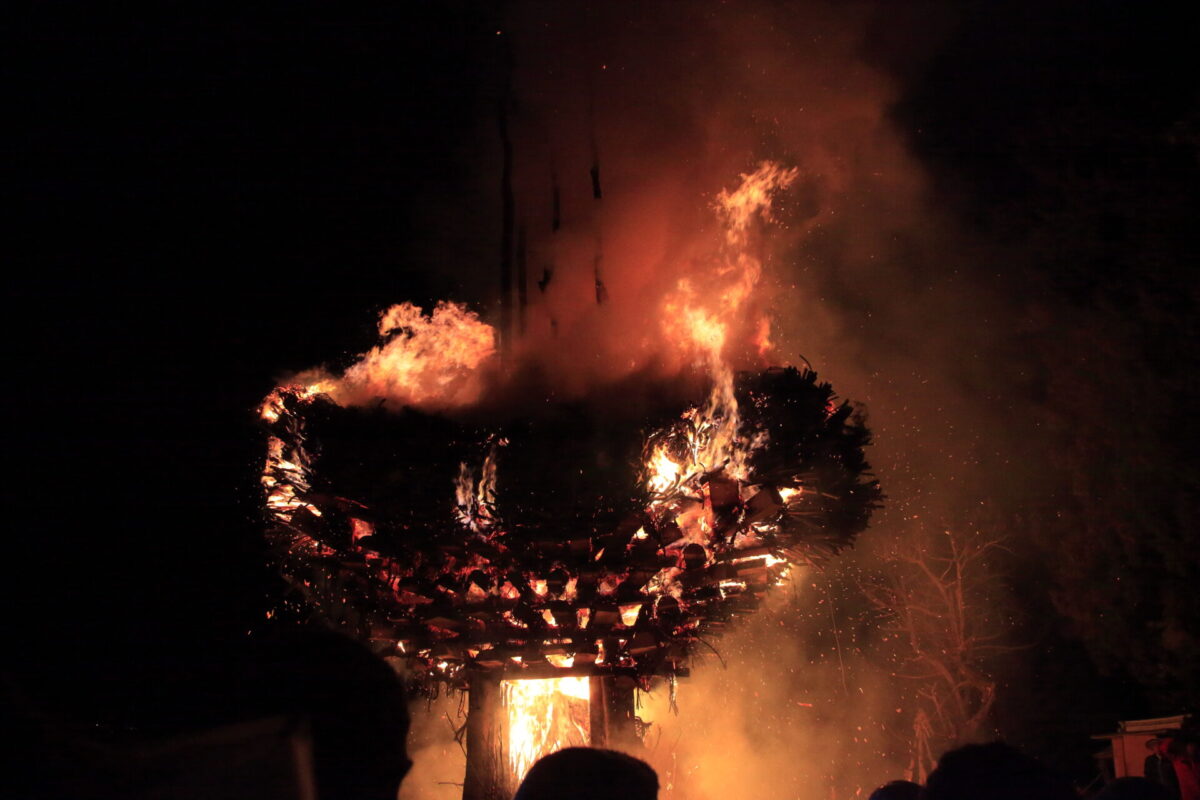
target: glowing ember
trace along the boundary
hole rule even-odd
[[[264,488],[266,496],[265,503],[269,513],[281,521],[288,521],[299,509],[306,509],[315,516],[322,516],[317,506],[300,499],[300,495],[308,491],[310,487],[306,455],[301,447],[288,448],[281,438],[273,436],[268,438],[267,458],[260,481]],[[272,395],[279,395],[279,389]]]
[[[507,753],[511,770],[517,781],[521,780],[536,761],[545,755],[570,746],[586,746],[590,739],[589,707],[590,697],[590,683],[587,677],[566,677],[554,679],[503,681],[501,685],[502,702],[507,711]]]
[[[792,500],[801,496],[803,492],[802,487],[783,487],[778,490],[781,498],[786,503],[790,503]]]

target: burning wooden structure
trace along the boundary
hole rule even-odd
[[[819,563],[854,541],[880,496],[862,455],[869,434],[858,418],[811,371],[774,369],[734,376],[702,403],[664,414],[657,426],[631,426],[622,418],[609,422],[567,403],[487,430],[476,420],[422,412],[346,409],[303,387],[277,389],[262,408],[270,443],[265,479],[271,536],[293,590],[290,603],[317,611],[392,655],[406,659],[416,684],[470,689],[468,797],[504,796],[531,758],[501,722],[500,706],[520,702],[514,681],[558,680],[539,706],[550,714],[541,727],[566,726],[559,744],[634,741],[633,690],[659,675],[670,681],[687,674],[689,658],[736,617],[754,611],[768,588],[784,580],[792,565]]]
[[[321,616],[405,663],[414,688],[469,690],[467,799],[506,798],[529,765],[545,752],[575,743],[630,747],[639,740],[633,693],[659,677],[673,684],[735,617],[750,613],[795,565],[818,564],[853,542],[881,496],[863,457],[869,435],[860,417],[811,371],[780,367],[735,373],[730,353],[749,350],[757,363],[770,363],[769,319],[754,296],[763,269],[755,242],[756,220],[769,218],[772,195],[793,183],[799,172],[765,161],[734,191],[720,191],[713,202],[719,223],[711,257],[665,290],[654,310],[663,346],[682,368],[639,377],[607,398],[539,394],[514,361],[495,352],[512,326],[503,313],[500,333],[465,307],[441,302],[428,316],[411,304],[396,305],[381,315],[380,343],[340,376],[314,370],[274,390],[259,410],[268,431],[268,454],[262,476],[270,538],[291,590],[280,612]]]

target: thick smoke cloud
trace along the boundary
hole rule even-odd
[[[650,6],[632,14],[624,9],[593,7],[585,14],[548,4],[523,6],[507,32],[513,52],[513,118],[518,218],[530,230],[530,268],[536,278],[552,271],[544,292],[534,290],[529,335],[531,346],[555,374],[578,374],[583,383],[609,380],[663,358],[660,299],[680,278],[703,270],[714,249],[716,220],[710,207],[715,195],[766,158],[799,168],[801,177],[779,209],[784,229],[771,231],[772,243],[821,241],[839,257],[860,265],[882,260],[881,241],[921,220],[921,176],[885,116],[896,92],[889,79],[860,59],[862,14],[814,6],[747,13],[708,4]],[[813,282],[794,274],[794,266],[781,261],[769,271],[762,299],[773,300],[782,323],[790,323],[801,311],[786,291],[812,292]],[[554,183],[558,185],[561,228],[552,234]],[[590,172],[596,166],[604,199],[595,200]],[[596,304],[595,275],[603,282],[607,302]],[[874,198],[883,208],[864,209],[863,201]]]
[[[735,9],[715,4],[668,4],[639,9],[591,8],[588,15],[549,4],[521,6],[509,30],[515,62],[513,87],[518,219],[529,227],[532,277],[554,270],[544,294],[534,289],[527,344],[555,375],[574,375],[581,385],[618,377],[662,358],[659,301],[677,279],[702,268],[713,245],[712,197],[763,158],[798,167],[802,177],[777,203],[780,224],[766,231],[763,299],[773,309],[777,361],[796,364],[805,358],[847,396],[868,406],[881,432],[875,461],[913,477],[914,486],[893,486],[893,507],[927,488],[937,464],[912,462],[928,453],[953,466],[939,493],[979,492],[961,466],[1009,459],[1002,442],[980,442],[981,430],[993,438],[998,417],[1013,418],[1012,394],[1002,388],[1020,379],[1021,364],[1010,343],[1020,320],[994,273],[994,257],[966,239],[932,197],[927,177],[889,113],[902,91],[892,76],[873,66],[867,40],[884,11],[870,6],[807,4]],[[551,172],[559,177],[562,228],[551,234]],[[592,281],[596,260],[609,300],[597,305]],[[998,468],[984,481],[991,495],[1011,482]],[[604,199],[594,201],[588,173],[598,163]]]

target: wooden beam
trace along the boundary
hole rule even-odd
[[[511,786],[508,766],[504,756],[504,711],[502,706],[500,679],[482,673],[474,673],[469,680],[467,735],[466,739],[467,761],[462,800],[509,800],[515,788]]]

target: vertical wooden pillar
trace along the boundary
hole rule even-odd
[[[589,680],[589,746],[600,748],[606,747],[606,729],[607,725],[604,701],[604,678],[599,676],[591,676]]]
[[[469,684],[466,748],[467,760],[462,800],[509,800],[515,787],[509,785],[509,771],[504,756],[504,711],[502,706],[500,679],[478,674],[471,676]]]
[[[593,676],[590,680],[590,746],[627,751],[636,750],[641,744],[637,737],[634,719],[634,680],[627,676]]]

